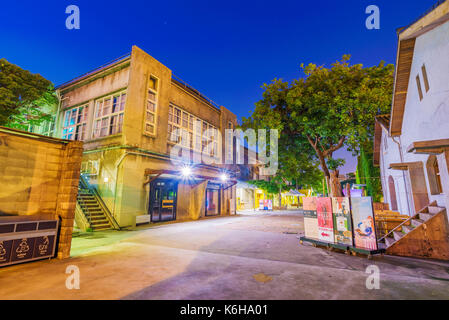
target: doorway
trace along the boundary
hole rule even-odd
[[[205,215],[206,216],[215,216],[220,215],[221,209],[221,203],[220,186],[221,185],[208,183],[208,185],[206,191]]]
[[[149,213],[151,216],[151,222],[156,222],[169,221],[176,220],[176,214],[177,194],[178,182],[175,180],[167,180],[159,179],[151,182],[150,193],[150,198]]]

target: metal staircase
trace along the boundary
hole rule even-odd
[[[81,174],[77,200],[78,204],[81,210],[89,223],[90,227],[93,231],[101,231],[113,229],[119,230],[120,228],[118,224],[106,206],[98,193],[95,188],[89,185],[85,178]]]
[[[446,260],[449,256],[449,228],[446,215],[446,209],[442,207],[438,207],[436,202],[432,202],[410,218],[399,225],[383,237],[379,239],[379,247],[385,249],[387,254],[415,257],[431,258],[442,259]]]

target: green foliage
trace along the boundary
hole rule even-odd
[[[371,151],[366,152],[366,151],[362,149],[358,158],[357,173],[357,184],[366,184],[366,190],[368,195],[372,197],[374,202],[380,202],[382,197],[382,188],[380,178],[380,169],[373,166],[373,152]]]
[[[52,83],[38,74],[33,74],[9,62],[4,58],[0,60],[0,125],[27,130],[28,125],[39,125],[42,121],[51,119],[47,112],[45,112],[45,108],[51,108],[57,104],[57,99],[53,91]]]
[[[333,158],[333,153],[344,146],[357,155],[361,147],[368,147],[373,138],[375,118],[376,114],[389,112],[393,86],[393,65],[386,65],[382,62],[376,66],[365,68],[360,64],[353,65],[349,64],[350,55],[344,55],[341,60],[336,62],[329,68],[312,64],[306,66],[300,65],[304,72],[304,76],[289,83],[279,79],[275,79],[269,84],[264,84],[263,99],[255,104],[255,109],[250,118],[243,118],[243,128],[272,128],[280,130],[279,149],[280,168],[289,173],[294,172],[299,168],[305,168],[312,171],[320,166],[325,176],[330,177],[329,169],[336,170],[345,162]],[[311,167],[306,166],[311,163]]]

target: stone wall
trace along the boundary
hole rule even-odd
[[[0,213],[10,215],[35,215],[40,218],[55,219],[60,219],[60,239],[58,251],[58,258],[69,258],[77,195],[81,162],[83,147],[82,142],[72,141],[67,141],[0,127],[0,180],[2,187],[0,191]]]

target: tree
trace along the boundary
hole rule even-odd
[[[312,64],[306,66],[300,65],[306,75],[289,83],[276,79],[269,84],[264,84],[263,100],[256,103],[256,107],[250,118],[242,120],[246,126],[260,125],[266,127],[278,128],[281,132],[280,147],[280,154],[284,152],[298,154],[303,154],[303,160],[318,162],[326,179],[327,187],[332,196],[342,196],[342,190],[338,179],[339,173],[338,168],[344,164],[344,160],[333,158],[334,152],[344,147],[357,155],[361,147],[367,147],[372,140],[374,133],[375,116],[380,113],[386,113],[390,109],[393,85],[393,65],[386,65],[382,62],[376,66],[365,68],[360,64],[354,65],[349,64],[350,55],[344,55],[341,60],[336,62],[329,68]]]
[[[322,176],[317,159],[313,155],[311,148],[308,142],[301,138],[300,134],[291,129],[287,122],[288,115],[287,96],[289,89],[288,83],[275,79],[270,85],[264,84],[264,88],[263,99],[255,103],[255,110],[250,117],[242,119],[242,128],[246,129],[250,128],[255,129],[275,129],[279,130],[278,152],[279,160],[278,170],[275,177],[272,177],[269,184],[270,188],[261,188],[270,193],[275,189],[278,192],[286,188],[285,182],[290,182],[290,190],[293,186],[304,188],[320,188]],[[262,183],[263,186],[267,185]],[[263,152],[267,150],[259,151]]]
[[[49,115],[42,110],[42,105],[56,105],[57,99],[53,92],[53,84],[38,74],[33,74],[28,71],[8,62],[5,58],[0,59],[0,125],[19,128],[25,127],[29,124],[34,125],[39,125],[42,121],[49,120]]]

